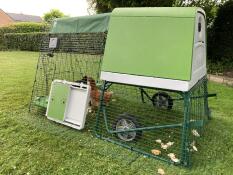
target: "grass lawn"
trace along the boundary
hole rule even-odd
[[[210,106],[212,110],[213,119],[207,126],[199,151],[193,156],[193,165],[191,169],[173,166],[160,161],[144,157],[107,142],[94,138],[87,130],[83,131],[78,131],[52,122],[41,116],[36,116],[27,113],[35,72],[37,60],[39,54],[34,52],[0,52],[0,174],[79,174],[156,174],[158,168],[163,168],[167,174],[194,174],[198,175],[205,174],[232,174],[233,168],[233,88],[213,83],[209,83],[209,91],[218,93],[218,97],[210,99]]]

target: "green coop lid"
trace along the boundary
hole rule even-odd
[[[113,11],[110,19],[108,35],[106,43],[102,67],[102,72],[109,72],[134,75],[172,79],[189,81],[191,78],[193,49],[194,37],[195,19],[197,12],[205,13],[202,9],[194,7],[195,8],[166,8],[118,8]]]
[[[150,7],[146,8],[143,7],[139,8],[115,8],[111,16],[119,17],[120,16],[139,16],[137,17],[147,16],[156,17],[154,16],[161,17],[190,17],[192,18],[196,16],[197,11],[199,11],[203,13],[204,15],[204,11],[202,9],[195,7],[156,7]]]

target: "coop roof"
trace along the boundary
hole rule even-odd
[[[139,8],[115,8],[111,16],[115,17],[119,17],[128,16],[126,17],[134,16],[141,17],[145,16],[150,17],[178,17],[189,18],[193,18],[195,17],[197,12],[199,11],[205,14],[205,13],[202,9],[195,7],[161,7],[158,8],[154,7],[150,7],[146,8],[143,7]]]
[[[92,15],[88,16],[76,17],[60,18],[55,20],[54,23],[54,24],[51,30],[51,33],[89,33],[104,32],[108,30],[108,26],[110,15],[109,13],[106,13],[102,14]]]

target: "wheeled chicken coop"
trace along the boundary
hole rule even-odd
[[[213,96],[207,92],[206,65],[206,17],[204,11],[199,8],[117,8],[110,14],[104,14],[73,18],[62,18],[55,21],[51,31],[43,40],[40,51],[30,104],[30,111],[43,112],[50,119],[74,128],[83,128],[85,120],[80,121],[80,126],[74,125],[68,121],[75,120],[76,110],[84,116],[87,112],[88,127],[97,137],[122,146],[145,155],[172,163],[187,166],[191,165],[191,156],[198,153],[200,146],[199,140],[203,133],[204,126],[210,118],[210,111],[208,105],[208,97]],[[86,107],[80,110],[80,89],[86,89],[85,99],[81,100]],[[89,104],[93,112],[89,113],[85,110]],[[69,93],[77,94],[72,98],[66,99]],[[72,109],[68,105],[72,102]]]
[[[110,15],[108,14],[100,14],[89,16],[79,17],[63,18],[57,19],[54,23],[50,33],[44,37],[41,44],[40,53],[38,60],[35,78],[32,93],[30,107],[30,111],[36,111],[45,113],[48,104],[49,94],[53,80],[63,80],[73,82],[78,82],[87,76],[93,78],[98,85],[99,82],[100,68],[102,60],[108,27],[108,23]]]
[[[206,67],[206,19],[205,12],[199,8],[121,8],[113,10],[111,15],[107,39],[101,71],[101,80],[103,80],[101,104],[99,107],[95,129],[97,137],[104,139],[148,156],[163,160],[175,164],[180,164],[186,166],[191,165],[191,156],[194,152],[197,154],[200,147],[199,140],[203,133],[203,129],[210,116],[210,111],[208,105],[208,98],[210,95],[207,90]],[[104,93],[109,90],[113,95],[110,102],[104,101]]]

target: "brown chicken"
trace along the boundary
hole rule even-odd
[[[96,84],[94,79],[90,77],[87,77],[87,81],[88,81],[91,87],[91,105],[94,107],[98,107],[100,102],[101,91],[97,88]],[[109,91],[108,91],[104,93],[104,102],[106,106],[110,101],[113,93],[114,92]]]

